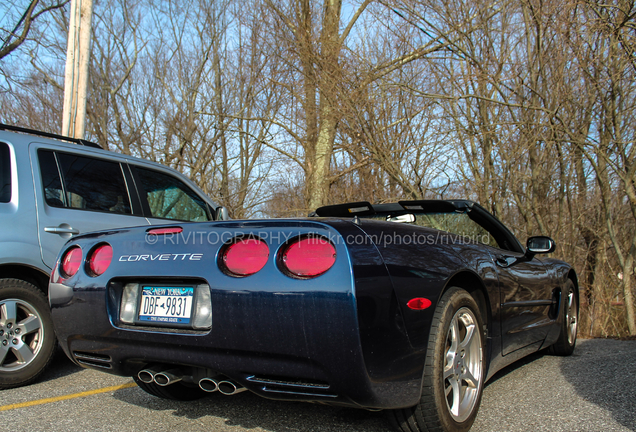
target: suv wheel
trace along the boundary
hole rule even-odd
[[[13,279],[0,279],[0,390],[28,384],[34,380],[42,373],[53,357],[56,341],[47,300],[43,293],[35,286],[25,281]]]

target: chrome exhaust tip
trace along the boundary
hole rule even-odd
[[[165,371],[161,372],[154,375],[154,381],[157,385],[162,386],[167,386],[173,384],[182,380],[182,372],[178,369],[171,369],[173,370]]]
[[[147,368],[142,370],[138,372],[137,376],[138,376],[139,380],[145,383],[152,383],[154,380],[155,374],[156,374],[161,371],[158,369],[154,368],[150,367],[152,368]]]
[[[242,392],[247,390],[247,389],[231,381],[226,380],[218,382],[218,388],[219,392],[225,395],[234,395]]]
[[[218,390],[218,385],[217,381],[211,378],[206,378],[201,379],[198,384],[199,386],[203,391],[212,393]]]

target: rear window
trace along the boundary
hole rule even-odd
[[[47,150],[40,150],[39,157],[44,191],[47,204],[54,207],[63,207],[123,214],[131,214],[130,202],[122,171],[119,163],[87,157],[64,153],[57,153]]]
[[[10,151],[8,145],[4,143],[0,143],[0,203],[7,203],[11,201],[11,166]]]

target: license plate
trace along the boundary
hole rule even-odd
[[[194,293],[194,287],[143,286],[138,320],[142,322],[162,324],[175,324],[186,325],[190,323],[192,312]]]

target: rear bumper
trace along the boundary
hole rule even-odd
[[[345,295],[299,295],[283,299],[255,294],[222,294],[234,304],[231,308],[216,307],[212,331],[203,334],[193,331],[189,333],[120,328],[112,323],[104,304],[105,291],[99,290],[79,296],[67,307],[54,309],[54,318],[62,346],[67,355],[79,365],[118,375],[132,376],[152,363],[210,370],[212,375],[222,375],[235,381],[258,395],[272,399],[316,401],[369,408],[389,408],[412,405],[408,395],[419,392],[419,388],[408,389],[408,385],[417,387],[420,382],[406,381],[373,382],[366,369],[352,305],[352,297]],[[247,320],[238,318],[240,307],[251,303],[267,304],[258,320]],[[293,310],[289,314],[266,317],[273,310]],[[213,304],[220,304],[219,295],[213,294]]]

